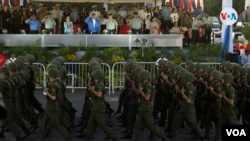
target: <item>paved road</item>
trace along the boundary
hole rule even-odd
[[[77,124],[79,120],[82,109],[84,98],[84,94],[85,90],[76,90],[72,95],[71,91],[67,91],[67,96],[69,100],[73,103],[74,108],[78,109],[77,110],[75,122]],[[190,141],[194,140],[192,138],[193,136],[189,134],[190,130],[190,128],[189,127],[185,125],[185,127],[180,129],[177,137],[177,141]],[[120,92],[118,91],[117,90],[116,94],[108,95],[106,95],[106,100],[110,103],[112,108],[116,110],[118,103],[118,97]],[[59,141],[63,140],[63,139],[58,132],[54,129],[53,129],[51,134],[49,135],[51,136],[46,139],[49,141]],[[41,138],[41,131],[40,133],[38,129],[37,131],[25,139],[28,141],[39,141]],[[94,141],[105,141],[105,139],[103,139],[107,136],[98,128],[95,134]],[[113,122],[115,126],[115,132],[120,136],[122,135],[121,131],[125,128],[117,127],[121,124],[116,120],[116,116],[115,115],[111,118],[113,118]],[[46,100],[41,91],[36,91],[35,95],[42,104],[44,108],[46,101]],[[0,139],[2,141],[15,141],[14,137],[9,133],[5,133],[5,139]],[[148,137],[150,132],[147,130],[145,130],[145,141],[149,139],[146,138]],[[81,141],[84,139],[78,139],[74,138],[73,141]],[[156,137],[155,136],[154,141],[156,141],[161,140]],[[75,130],[76,130],[80,129],[79,128],[78,126]],[[210,134],[214,135],[214,131]],[[131,141],[129,140],[121,140],[124,141]]]

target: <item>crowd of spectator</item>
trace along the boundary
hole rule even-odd
[[[36,8],[34,5],[29,5],[25,7],[16,6],[12,7],[6,5],[0,8],[0,33],[5,34],[182,34],[186,47],[191,40],[195,43],[199,41],[210,43],[211,41],[211,27],[213,23],[212,19],[208,14],[203,12],[200,6],[195,12],[191,12],[186,9],[174,8],[170,7],[168,2],[165,4],[152,8],[146,6],[140,5],[132,7],[130,10],[124,10],[124,6],[120,6],[118,9],[114,9],[114,5],[110,5],[107,11],[104,7],[102,10],[98,10],[98,6],[94,5],[89,10],[86,6],[78,7],[61,7],[58,3],[50,8],[40,3]]]

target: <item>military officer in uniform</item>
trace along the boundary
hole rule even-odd
[[[114,17],[113,16],[112,13],[108,13],[108,18],[105,24],[106,24],[106,29],[108,30],[108,34],[117,34],[118,32],[117,33],[118,29],[118,24],[116,20],[112,18]]]
[[[138,13],[139,12],[134,12],[134,18],[130,20],[130,24],[131,28],[129,29],[132,29],[132,34],[139,34],[143,33],[143,22],[141,18],[139,18]]]

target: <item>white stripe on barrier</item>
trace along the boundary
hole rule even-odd
[[[43,88],[39,85],[40,84],[44,86],[43,87],[46,87],[46,82],[47,84],[46,79],[46,70],[45,66],[41,63],[32,63],[37,66],[37,68],[41,69],[40,70],[38,75],[36,79],[37,80],[35,81],[39,83],[38,85],[36,82],[36,84],[36,89],[40,89]]]
[[[65,64],[65,68],[66,68],[68,72],[68,76],[69,76],[67,79],[68,84],[67,88],[72,89],[72,93],[74,90],[75,89],[86,89],[87,87],[88,79],[87,81],[88,73],[88,63],[78,63],[66,62]],[[108,89],[109,91],[109,95],[111,92],[111,70],[109,65],[105,63],[101,63],[101,66],[105,74],[105,79],[104,81],[105,89]]]

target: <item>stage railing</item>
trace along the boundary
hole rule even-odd
[[[102,47],[111,47],[115,46],[122,47],[127,47],[130,49],[133,47],[150,46],[148,47],[152,46],[152,44],[156,47],[178,47],[182,48],[183,44],[182,34],[174,34],[152,35],[139,34],[133,35],[123,35],[119,34],[105,35],[104,34],[100,35],[93,35],[89,34],[79,35],[73,35],[57,34],[53,35],[41,34],[34,35],[36,34],[3,34],[1,35],[0,36],[0,42],[2,42],[5,47],[18,46],[27,46],[32,44],[36,44],[37,46],[46,47],[58,47],[62,44],[65,46],[79,46],[79,45],[87,47],[95,46]],[[135,39],[139,39],[140,42],[136,42]]]

